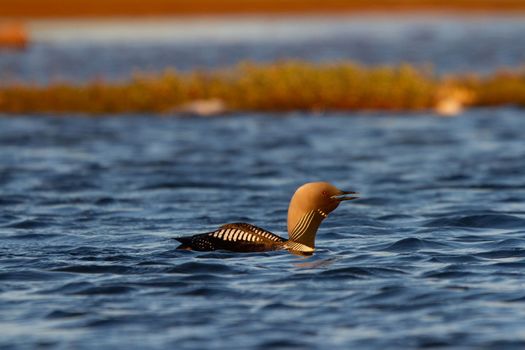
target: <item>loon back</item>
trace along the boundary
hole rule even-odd
[[[182,243],[177,249],[183,249],[201,251],[226,250],[237,252],[257,252],[284,249],[284,244],[287,240],[268,231],[250,224],[244,223],[232,223],[221,226],[218,230],[206,233],[176,238],[175,239]]]

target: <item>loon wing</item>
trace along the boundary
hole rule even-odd
[[[280,249],[287,240],[268,231],[253,225],[245,223],[232,223],[221,226],[218,230],[206,233],[190,236],[174,238],[182,243],[177,249],[185,249],[202,251],[225,250],[240,252],[253,252],[266,251]]]

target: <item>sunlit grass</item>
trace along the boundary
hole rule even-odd
[[[382,110],[386,111],[405,110],[413,111],[439,108],[440,103],[449,100],[462,106],[485,106],[512,105],[525,106],[525,70],[499,72],[488,76],[471,75],[460,75],[443,78],[437,76],[428,68],[419,68],[408,65],[367,67],[351,63],[317,64],[298,61],[287,61],[270,64],[243,63],[228,69],[187,72],[168,70],[161,74],[140,74],[125,82],[107,82],[99,80],[82,85],[67,83],[55,83],[45,86],[22,84],[0,87],[0,111],[10,113],[45,113],[76,112],[96,114],[117,113],[171,113],[184,110],[191,101],[208,101],[212,99],[221,101],[227,111],[354,110]]]
[[[473,91],[475,98],[472,104],[478,106],[490,106],[513,105],[525,107],[525,68],[510,71],[509,69],[501,70],[491,75],[485,77],[481,77],[473,75],[460,77],[456,78],[456,85],[461,86],[466,90]]]
[[[414,10],[463,11],[477,11],[481,10],[494,12],[499,11],[521,11],[525,10],[525,4],[523,0],[377,0],[373,1],[365,0],[222,0],[152,0],[146,1],[128,0],[4,0],[0,2],[0,13],[6,18],[29,17],[73,17],[132,16],[176,15],[180,16],[202,14],[238,14],[255,13],[274,14],[307,13],[339,13],[361,11],[410,11]]]

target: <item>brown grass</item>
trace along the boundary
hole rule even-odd
[[[147,1],[137,0],[0,0],[0,16],[24,18],[33,17],[92,17],[115,16],[147,16],[223,14],[263,13],[268,14],[329,12],[333,13],[363,11],[431,11],[435,10],[462,11],[525,11],[525,2],[521,0],[377,0],[373,1],[367,0],[151,0]]]
[[[26,30],[24,26],[20,23],[14,22],[16,23],[0,23],[0,48],[5,47],[19,49],[23,49],[27,46],[28,40],[28,35]]]
[[[457,100],[460,105],[473,106],[495,106],[509,104],[525,107],[525,70],[504,71],[485,77],[474,75],[455,76],[444,79],[435,76],[429,68],[417,68],[407,65],[392,67],[365,67],[353,63],[317,64],[295,61],[288,61],[264,65],[244,63],[229,69],[183,73],[170,69],[159,75],[137,75],[129,81],[120,83],[96,81],[81,85],[66,83],[54,83],[47,86],[20,84],[0,87],[0,111],[10,113],[57,113],[78,112],[95,114],[116,113],[169,113],[180,110],[184,105],[197,100],[219,100],[231,111],[350,110],[417,110],[432,109],[445,99]]]
[[[473,75],[462,76],[454,78],[456,85],[475,93],[475,101],[472,103],[477,106],[490,106],[515,105],[525,107],[525,68],[513,70],[507,69],[501,70],[492,75],[485,77],[481,77]]]

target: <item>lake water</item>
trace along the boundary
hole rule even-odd
[[[377,15],[329,17],[282,17],[200,18],[187,19],[183,18],[109,21],[36,21],[28,23],[33,42],[27,50],[19,52],[0,51],[0,84],[12,81],[27,81],[41,83],[57,80],[80,82],[97,78],[108,79],[127,79],[135,72],[159,72],[169,67],[185,70],[230,66],[244,60],[266,62],[284,59],[302,59],[320,62],[343,60],[351,60],[365,64],[397,64],[405,62],[421,65],[432,65],[439,74],[466,70],[487,73],[504,66],[520,66],[525,62],[525,21],[524,15],[510,16],[399,15]]]
[[[525,347],[525,116],[521,109],[475,109],[460,117],[447,119],[421,115],[310,115],[294,114],[274,116],[246,115],[210,119],[139,116],[54,118],[45,116],[0,118],[0,348],[121,349],[266,349],[273,348],[332,349],[456,348],[521,349]],[[362,199],[342,204],[320,227],[315,255],[307,259],[280,252],[244,254],[177,251],[174,236],[205,232],[227,222],[247,221],[284,235],[287,204],[297,185],[314,180],[328,180],[341,188],[361,191]]]

